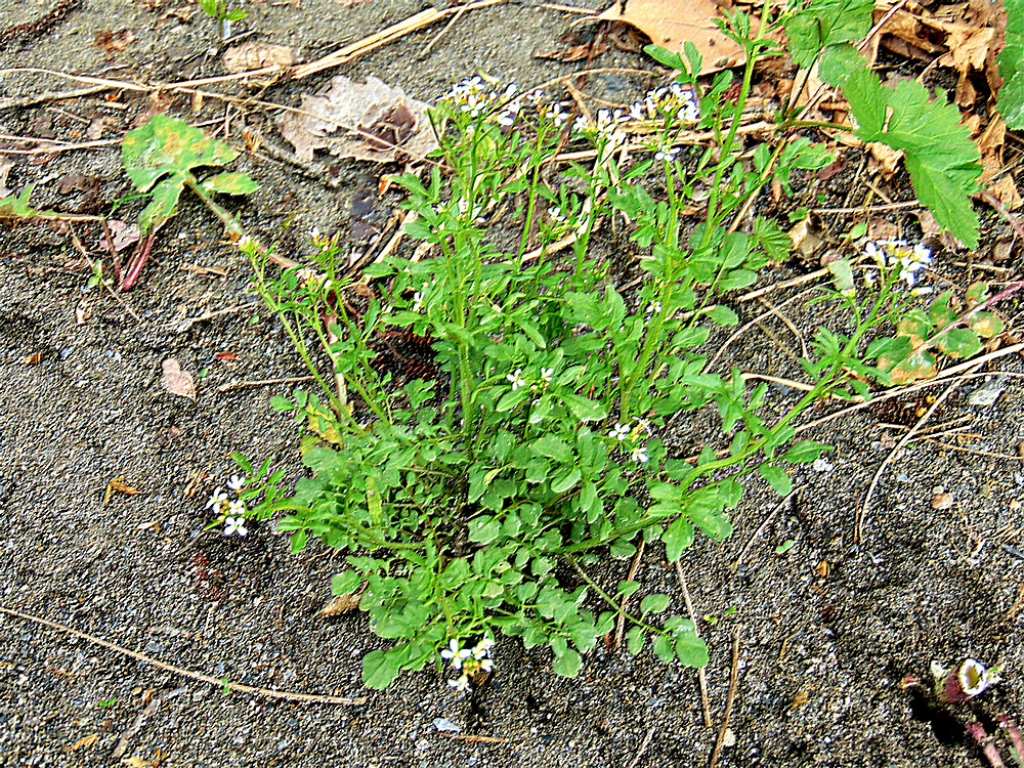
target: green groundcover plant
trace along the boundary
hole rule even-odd
[[[819,299],[842,307],[838,329],[819,328],[805,369],[810,390],[781,413],[767,407],[767,386],[748,386],[740,372],[711,370],[708,351],[717,329],[738,324],[729,299],[754,284],[764,267],[788,257],[789,239],[774,221],[748,215],[763,188],[776,181],[788,190],[796,173],[822,168],[833,160],[797,112],[779,112],[776,132],[748,152],[738,130],[759,61],[786,53],[772,35],[781,24],[788,34],[790,54],[803,67],[821,60],[824,78],[841,87],[852,106],[858,136],[900,149],[920,200],[961,240],[975,245],[979,224],[969,201],[980,173],[977,150],[954,107],[913,82],[885,88],[849,44],[868,33],[872,3],[816,0],[773,16],[766,5],[756,34],[746,14],[732,14],[723,27],[746,51],[746,64],[736,89],[729,71],[701,83],[699,54],[690,46],[680,56],[652,46],[650,55],[681,73],[628,110],[570,119],[567,104],[474,79],[461,83],[431,113],[442,146],[423,176],[403,175],[408,234],[422,242],[423,258],[390,258],[367,269],[360,285],[340,276],[335,242],[321,242],[318,274],[293,270],[271,276],[261,247],[243,242],[255,266],[259,292],[281,320],[319,386],[272,402],[304,427],[303,460],[310,473],[289,492],[283,472],[236,457],[248,478],[236,481],[237,501],[215,500],[216,519],[244,532],[240,517],[279,519],[297,553],[314,540],[345,553],[345,568],[333,578],[333,592],[357,598],[375,634],[391,642],[363,659],[364,683],[385,689],[401,672],[448,665],[452,686],[465,691],[492,669],[492,644],[504,636],[552,649],[554,672],[571,678],[618,617],[623,598],[643,590],[634,580],[603,588],[591,573],[602,560],[632,558],[641,539],[677,561],[699,534],[720,542],[732,533],[731,515],[754,477],[784,496],[792,490],[791,468],[817,460],[829,447],[795,437],[795,420],[810,406],[828,396],[868,395],[872,386],[927,375],[936,355],[971,356],[997,328],[998,318],[982,314],[985,286],[972,287],[973,314],[957,316],[948,293],[920,308],[931,252],[907,242],[871,243],[864,257],[833,264],[834,286]],[[709,652],[690,619],[673,612],[668,594],[640,594],[626,612],[628,652],[699,668]],[[621,277],[621,260],[593,237],[600,223],[623,220],[639,260],[637,274]],[[665,428],[709,415],[719,430],[696,444],[670,445]],[[551,161],[568,143],[587,161],[556,175]],[[678,140],[697,131],[710,138],[704,145],[680,152]],[[410,355],[425,348],[429,361],[413,364]]]

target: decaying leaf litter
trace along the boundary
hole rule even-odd
[[[930,740],[932,737],[928,730],[927,726],[922,725],[921,727],[924,733],[914,733],[908,724],[908,731],[900,733],[900,739],[903,743],[898,746],[891,742],[885,741],[885,736],[881,733],[877,734],[879,739],[883,739],[881,743],[886,744],[882,749],[895,750],[899,752],[879,753],[888,755],[891,759],[892,764],[901,764],[897,761],[902,760],[908,765],[919,764],[913,761],[919,759],[924,755],[942,755],[942,759],[948,760],[955,760],[962,759],[965,765],[970,765],[975,763],[970,762],[974,758],[964,750],[958,751],[939,748]],[[820,744],[815,733],[815,729],[809,726],[805,732],[798,723],[796,726],[796,738],[790,741],[784,742],[780,740],[773,746],[770,744],[763,744],[759,740],[755,739],[753,743],[761,750],[782,750],[779,752],[775,752],[775,759],[773,764],[785,764],[785,760],[790,760],[794,764],[800,764],[800,754],[806,755],[808,750],[823,750],[822,754],[827,756],[833,750],[841,750],[843,746],[836,746],[836,748],[829,748]],[[645,750],[639,756],[639,762],[636,764],[644,764],[644,761],[657,759],[659,757],[663,759],[670,759],[674,757],[681,759],[690,755],[686,748],[689,744],[684,745],[685,741],[681,743],[657,737],[653,739],[649,739]],[[740,690],[736,704],[737,710],[737,714],[742,711],[744,696],[748,696],[750,701],[758,701],[759,688],[764,687],[764,682],[771,682],[772,686],[769,689],[769,696],[774,689],[775,695],[781,698],[785,697],[774,688],[782,683],[782,690],[788,690],[779,678],[771,674],[767,674],[763,675],[760,681],[754,677],[754,672],[750,672],[743,675],[743,683]],[[835,622],[835,605],[831,610],[833,613],[833,618],[829,619],[825,614],[825,610],[828,606],[833,603],[834,598],[823,597],[821,592],[826,593],[830,590],[826,587],[827,579],[823,582],[812,583],[812,585],[822,591],[817,593],[813,590],[809,590],[807,600],[809,604],[813,605],[821,611],[821,623],[814,625],[819,628],[824,627],[828,627],[830,622],[834,624],[843,624],[843,614],[849,610],[849,606],[845,606],[839,609],[841,615],[840,622]],[[969,634],[965,633],[950,639],[948,634],[944,635],[948,644],[948,648],[943,648],[941,653],[930,647],[920,647],[916,653],[910,657],[920,659],[915,663],[917,668],[921,668],[921,659],[927,659],[930,654],[942,655],[942,652],[949,653],[954,653],[964,651],[963,645],[967,641]],[[808,708],[813,706],[816,701],[827,700],[827,693],[819,693],[817,699],[814,692],[822,690],[817,685],[813,679],[807,683],[808,688],[800,688],[797,694],[794,695],[794,702],[799,697],[801,701],[807,701],[798,707],[794,707],[794,711],[804,714],[808,712]],[[992,603],[987,607],[998,606],[1001,608],[1005,608],[1009,611],[1007,614],[1013,613],[1013,601],[1014,595],[1006,592],[1006,590],[995,589],[995,582],[988,582],[988,589],[992,594]],[[743,744],[744,733],[748,735],[754,734],[759,732],[764,733],[764,729],[759,731],[748,715],[748,718],[738,721],[734,720],[732,726],[737,734],[739,749],[742,750],[745,746],[750,750],[750,744]],[[908,579],[912,580],[912,573],[914,573],[914,569],[910,564],[917,558],[923,555],[928,555],[927,551],[923,553],[919,551],[912,554],[903,553],[900,557],[905,557],[906,561],[903,565],[902,570],[899,570],[899,566],[877,564],[872,567],[877,568],[881,568],[884,570],[887,566],[892,573],[894,568],[904,574],[904,582]],[[881,190],[881,194],[887,195],[892,198],[896,198],[893,191],[902,191],[902,195],[894,202],[909,198],[909,190],[904,187],[900,188],[898,179],[893,185],[887,186],[871,176],[866,176],[873,186],[877,186]],[[841,224],[833,223],[834,230],[825,225],[829,220],[828,218],[819,219],[815,227],[820,237],[821,242],[826,245],[837,235],[833,232],[842,232]],[[827,201],[823,204],[815,206],[826,210],[822,213],[814,215],[817,217],[830,217],[836,215],[827,212],[827,208],[850,208],[850,204],[859,205],[863,205],[862,200],[856,199],[852,199],[848,201],[834,198]],[[644,743],[643,734],[635,732],[635,723],[629,723],[630,727],[621,732],[635,735],[634,739],[629,745],[630,750],[624,750],[624,758],[622,762],[627,762],[634,759],[636,750]],[[970,590],[965,592],[961,601],[961,606],[955,610],[960,611],[968,611],[957,615],[963,615],[967,624],[971,624],[971,617],[973,614],[970,609],[974,603],[978,598],[974,590]],[[659,669],[653,669],[646,672],[639,672],[631,674],[627,671],[626,680],[628,681],[625,689],[630,689],[630,686],[636,687],[638,681],[642,689],[644,683],[642,681],[646,680],[645,675],[654,676],[659,676],[663,674]],[[715,698],[716,707],[721,708],[726,697],[726,692],[724,687],[728,677],[727,670],[721,670],[718,675],[719,678],[717,682],[718,686],[715,690],[716,697]],[[943,547],[948,546],[949,540],[939,536],[933,537],[925,543],[925,547],[921,547],[921,541],[916,542],[917,546],[913,549],[927,549],[930,547],[932,552],[938,551],[942,551]],[[703,595],[697,594],[698,604],[706,604],[710,606],[707,610],[719,610],[721,613],[721,608],[714,607],[720,602],[720,597],[717,597],[715,591],[706,591]],[[549,698],[546,699],[542,698],[539,713],[540,722],[549,722],[545,715],[545,711],[550,712],[553,707],[554,711],[559,713],[559,705]],[[885,197],[881,197],[879,191],[871,190],[869,186],[866,191],[861,187],[857,191],[866,194],[873,201],[882,200],[881,206],[891,205],[893,201],[887,201]],[[776,654],[782,658],[775,661],[775,654],[770,655],[773,660],[772,666],[769,666],[766,671],[773,670],[775,664],[780,664],[782,659],[786,658],[792,652],[788,647],[793,643],[784,643],[781,651]],[[497,715],[493,715],[487,722],[486,727],[490,729],[495,733],[501,735],[506,735],[502,731],[502,723]],[[798,618],[786,632],[784,628],[779,628],[779,637],[790,637],[791,632],[799,632],[801,626],[804,622],[803,618]],[[353,79],[359,82],[365,82],[368,77],[375,76],[383,71],[380,69],[373,70],[367,69],[356,74]],[[744,623],[746,626],[746,633],[743,637],[743,647],[750,647],[755,649],[750,651],[753,655],[757,652],[758,642],[756,639],[752,641],[745,638],[751,631],[749,623]],[[645,577],[657,581],[658,577],[656,564],[646,564],[644,570]],[[846,514],[838,514],[833,518],[836,522],[836,528],[844,526],[844,521],[849,522],[849,509],[840,510]],[[737,752],[735,759],[735,764],[739,765],[748,764],[754,764],[756,757],[740,757]],[[501,703],[490,702],[490,707],[493,714],[496,710],[502,712],[507,712],[509,708]],[[544,757],[536,757],[541,753],[534,753],[535,764],[543,765],[546,764],[557,764],[554,758],[547,762]],[[978,587],[975,583],[979,578],[983,581],[989,577],[981,577],[977,574],[967,576],[967,583],[974,587]],[[858,184],[848,182],[846,189],[841,186],[842,194],[850,193],[852,197]],[[638,711],[639,713],[657,712],[647,709],[650,701],[647,697],[641,696],[644,700]],[[105,316],[110,316],[117,317],[120,313],[115,306],[108,308],[103,308]],[[965,501],[964,504],[978,504],[980,499],[985,499],[983,487],[979,489],[983,496],[979,497],[969,496],[970,501]],[[612,704],[609,712],[616,713],[611,717],[622,717],[621,705],[616,707]],[[173,294],[175,282],[172,279],[168,281],[152,285],[167,286]],[[903,540],[904,544],[908,542],[913,542],[916,535],[910,533],[912,527],[908,526],[905,528],[899,528],[909,533],[909,539]],[[1002,396],[1009,399],[1013,397],[1013,384],[1009,384],[1007,388]],[[977,259],[980,264],[984,264],[984,258],[985,246],[983,246],[980,254],[976,254],[972,260]],[[846,617],[847,631],[856,632],[856,626],[851,621],[849,616]],[[894,610],[898,613],[899,600],[888,607],[882,602],[883,610]],[[456,79],[464,72],[455,73],[448,72],[444,74],[448,81]],[[828,529],[817,520],[812,522],[804,522],[805,525],[818,526],[823,532]],[[864,607],[870,606],[871,611],[879,609],[879,601],[873,600],[869,603],[865,603]],[[999,536],[1011,537],[1009,541],[1013,541],[1014,530],[1003,530]],[[901,722],[913,723],[896,704],[897,710],[902,716]],[[324,638],[330,638],[333,634],[336,638],[337,627],[332,627],[329,632],[324,632]],[[685,701],[686,712],[692,709],[694,714],[698,711],[692,707],[692,698]],[[730,750],[733,748],[728,748],[724,753],[722,761],[725,765],[730,759]],[[589,759],[592,764],[602,764],[602,758],[592,755]],[[135,298],[142,295],[139,291],[132,295],[130,300],[135,301],[146,301],[146,298]],[[809,256],[810,259],[820,259],[822,255],[820,251],[813,251]],[[498,750],[494,750],[494,758],[489,758],[493,754],[488,752],[488,758],[498,760],[502,759],[501,754]],[[459,27],[455,26],[447,35],[455,37],[459,35]],[[901,699],[898,694],[893,694],[889,701],[902,703],[904,699]],[[839,762],[842,764],[855,764],[853,755],[848,753],[849,757],[846,759],[851,762],[843,762],[842,757]],[[908,602],[903,602],[905,613],[911,613],[909,606],[913,605],[913,601]],[[239,573],[246,567],[244,558],[239,558]],[[216,469],[217,459],[211,456],[209,468]],[[551,36],[553,38],[561,31],[562,27],[561,18],[559,25],[556,25],[558,29],[553,32]],[[728,632],[726,632],[722,641],[722,647],[725,648],[728,642]],[[922,498],[926,497],[931,498],[930,492],[931,488],[925,488]],[[839,680],[844,677],[840,674],[825,678],[831,680]],[[856,457],[856,452],[851,450],[845,454],[841,452],[841,456],[851,456]],[[25,229],[23,228],[18,231],[19,238],[26,238]],[[879,658],[878,662],[884,670],[887,667],[884,659]],[[999,615],[992,617],[992,620],[997,622],[1002,615],[1002,610],[998,610]],[[855,156],[849,159],[851,165],[856,165],[858,158]],[[670,698],[667,700],[679,702],[678,693],[671,693],[676,698]],[[901,223],[905,226],[913,224],[907,224],[913,219],[901,219]],[[828,535],[826,534],[819,540],[823,543],[829,541]],[[414,742],[409,745],[409,750],[415,750],[418,745]],[[145,291],[151,290],[151,287],[143,283],[141,288]],[[996,515],[995,520],[1007,520],[1006,516]],[[898,587],[893,587],[891,581],[889,586],[882,589],[889,590],[898,589]],[[977,537],[976,531],[974,534],[968,534],[968,538],[964,541],[971,541],[971,537]],[[979,626],[989,626],[991,622],[983,620]],[[613,670],[617,663],[612,658],[609,662]],[[1008,439],[1013,440],[1012,429],[1010,434],[1003,433]],[[324,602],[322,597],[317,600],[316,608]],[[963,445],[969,447],[972,443],[970,437]],[[448,709],[446,710],[438,710],[438,712],[459,712],[456,710]],[[973,519],[970,524],[966,529],[971,532],[974,523]],[[546,39],[541,41],[550,48],[550,40]],[[808,515],[813,515],[817,513],[817,510],[804,512]],[[716,578],[714,574],[709,574],[709,581],[714,581]],[[45,297],[48,293],[37,291],[37,295]],[[853,689],[854,695],[860,695],[861,691],[855,688]],[[844,587],[854,587],[854,585],[844,581]],[[894,626],[898,625],[898,621],[891,621],[887,624]],[[1007,476],[1007,471],[999,469],[995,472],[1002,472],[1002,475]],[[226,259],[220,263],[232,264],[233,262],[228,259]],[[862,177],[871,172],[868,165],[868,169],[863,172]],[[675,718],[686,717],[676,711]],[[139,754],[152,754],[152,752],[144,752],[140,747]],[[567,721],[571,722],[571,718],[566,715],[561,716]],[[954,463],[952,467],[962,467],[966,465]],[[413,50],[422,46],[423,42],[421,39],[420,45],[413,46]],[[244,140],[241,136],[238,140],[241,147]],[[1005,446],[1012,451],[1012,442]],[[984,544],[985,540],[983,536],[980,542],[974,540],[980,544]],[[676,722],[671,718],[665,723],[667,724]],[[965,576],[973,571],[969,568],[965,572]],[[591,691],[592,695],[599,697],[602,695]],[[721,657],[723,657],[722,664],[725,665],[724,650]],[[927,597],[930,593],[926,590],[922,594]],[[235,445],[226,445],[224,449],[229,449]],[[125,504],[131,504],[136,500],[128,500]],[[682,707],[681,703],[675,703],[674,707]],[[1011,260],[1009,266],[1013,266],[1013,257],[1011,254]],[[851,579],[849,573],[842,579]],[[885,628],[882,626],[882,636],[885,636]],[[470,18],[463,19],[463,23],[468,23]],[[801,738],[800,733],[808,733],[805,737]],[[861,649],[857,651],[851,649],[846,652],[860,652]],[[763,367],[758,370],[767,370],[771,367]],[[159,361],[155,370],[160,371]],[[866,722],[871,722],[871,718],[865,717]],[[429,100],[430,94],[422,94]],[[56,208],[59,201],[55,201],[53,207]],[[1013,627],[1011,623],[1010,627],[1004,627],[1005,631]],[[712,675],[713,685],[715,684],[715,675]],[[803,690],[808,690],[811,692],[804,695]],[[850,670],[854,666],[847,660],[847,664],[850,664]],[[656,687],[661,684],[656,682],[652,684]],[[993,489],[989,489],[987,493],[991,495]],[[737,727],[737,722],[741,722],[742,726]],[[516,718],[511,718],[505,722],[510,722]],[[469,721],[466,721],[466,728],[470,725]],[[77,739],[69,739],[69,744]],[[600,65],[601,61],[591,62]],[[752,359],[758,361],[756,354]],[[148,489],[148,483],[140,483],[147,487]],[[437,706],[449,707],[446,702],[444,705]],[[51,249],[58,248],[57,246],[50,246]],[[798,567],[795,574],[801,572]],[[527,685],[536,685],[536,683],[527,683]],[[440,701],[442,697],[438,696],[436,700]],[[460,719],[457,714],[454,719],[458,720]],[[790,724],[790,729],[794,728],[794,724]],[[382,80],[389,80],[382,75]],[[695,724],[697,719],[695,717],[692,722]],[[744,759],[752,762],[743,763]],[[169,255],[163,258],[174,258]],[[878,717],[882,713],[874,713]],[[999,560],[999,564],[1005,564],[1005,563]],[[925,622],[929,621],[928,618],[924,618]],[[743,753],[744,756],[751,754],[749,753]],[[1010,414],[1014,410],[1010,407]],[[674,754],[673,750],[680,750]],[[410,85],[411,92],[414,86]],[[4,247],[9,248],[6,242]],[[41,184],[40,193],[43,191]],[[211,236],[216,233],[211,231]],[[917,618],[920,623],[922,618]],[[272,135],[268,131],[266,135]],[[21,144],[18,146],[24,146],[27,144]],[[809,266],[813,269],[813,263]],[[792,557],[792,555],[786,555],[786,557]],[[651,570],[653,567],[653,572],[646,572]],[[332,642],[326,639],[326,643]],[[773,650],[777,650],[777,644]],[[131,48],[126,49],[129,53]],[[827,664],[826,666],[821,669],[827,669]],[[1012,176],[1004,176],[1010,177],[1012,183]],[[828,513],[824,512],[826,518]],[[762,589],[762,600],[764,591]],[[757,635],[757,631],[755,631],[755,638]],[[676,746],[672,745],[675,743],[679,744]],[[992,266],[999,266],[997,263]],[[96,329],[89,329],[90,332]],[[840,104],[839,109],[843,109]],[[135,475],[130,475],[133,479]],[[911,497],[914,492],[910,492]],[[894,558],[897,553],[893,553]],[[884,578],[883,576],[883,584],[885,584]],[[569,736],[565,736],[567,741]],[[918,10],[919,14],[923,11]],[[538,78],[539,81],[544,78]],[[41,609],[40,612],[46,612]],[[939,627],[945,627],[940,624]],[[773,700],[769,697],[767,700]],[[804,717],[810,717],[808,714]],[[188,262],[187,256],[185,261]],[[700,601],[702,596],[703,602]],[[754,644],[749,646],[748,643]],[[536,699],[536,694],[529,694],[534,695]],[[784,326],[782,331],[784,334]],[[761,728],[765,728],[762,724]],[[519,760],[520,764],[523,760]],[[32,382],[29,382],[30,387]],[[983,507],[985,502],[982,502]],[[785,566],[782,566],[783,571]],[[856,594],[856,589],[853,593]],[[841,642],[840,647],[843,647]],[[323,646],[328,648],[328,645]],[[684,685],[689,684],[684,682]],[[393,82],[400,82],[396,80]],[[258,147],[256,151],[258,154]],[[172,277],[178,275],[171,275]],[[121,321],[114,321],[116,323]],[[897,578],[897,585],[899,581]],[[562,731],[567,733],[569,731]],[[495,12],[501,12],[496,10]]]

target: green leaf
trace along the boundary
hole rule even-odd
[[[676,637],[674,647],[675,655],[684,666],[694,668],[701,668],[707,665],[709,658],[708,648],[704,640],[692,632],[682,632]]]
[[[633,626],[626,634],[626,640],[627,650],[631,655],[635,656],[641,652],[646,642],[646,634],[644,628],[639,626]]]
[[[849,259],[839,259],[828,264],[827,269],[831,273],[833,284],[839,294],[846,296],[853,297],[856,295],[856,289],[852,267]]]
[[[665,594],[652,594],[643,598],[640,604],[641,614],[660,613],[664,611],[669,607],[671,600],[670,596]]]
[[[578,652],[570,648],[565,648],[561,654],[556,654],[553,666],[553,670],[557,675],[568,678],[574,678],[578,676],[582,663],[582,658]]]
[[[731,327],[737,325],[739,321],[738,315],[731,309],[723,305],[717,305],[706,311],[706,316],[716,324],[725,327]]]
[[[469,539],[474,542],[483,545],[489,544],[499,537],[501,533],[501,522],[494,517],[486,516],[474,518],[470,523],[469,528]]]
[[[581,478],[581,471],[577,468],[572,468],[554,480],[551,485],[551,491],[556,494],[562,494],[572,489],[578,483]]]
[[[363,660],[362,680],[365,686],[374,690],[384,690],[396,679],[401,670],[401,665],[394,651],[375,650],[366,655]]]
[[[149,122],[125,135],[122,145],[122,162],[128,176],[139,191],[147,192],[161,176],[172,173],[187,173],[198,167],[227,165],[237,157],[238,152],[225,143],[208,137],[200,130],[181,120],[159,114],[153,116]]]
[[[832,45],[859,40],[867,34],[872,24],[873,0],[811,0],[803,10],[790,16],[784,24],[789,43],[789,50],[794,63],[801,67],[810,67],[821,50]]]
[[[663,47],[654,44],[650,44],[642,48],[644,52],[653,59],[660,64],[671,69],[683,70],[685,67],[680,55]]]
[[[679,560],[683,551],[690,547],[694,540],[694,530],[692,525],[686,518],[681,516],[674,521],[665,532],[662,537],[666,548],[666,556],[669,562],[675,562]]]
[[[0,199],[0,219],[7,218],[30,219],[39,215],[41,212],[31,207],[30,202],[30,197],[33,189],[33,185],[27,185],[19,195],[9,195]]]
[[[281,413],[287,413],[292,412],[295,408],[295,404],[287,398],[277,395],[276,395],[271,398],[270,403],[271,408],[276,412]]]
[[[545,457],[550,458],[562,463],[566,463],[572,458],[573,454],[572,448],[564,441],[559,438],[552,435],[548,435],[537,439],[530,446],[532,452],[538,455]]]
[[[828,445],[809,440],[804,440],[793,445],[782,458],[785,461],[796,464],[809,463],[815,461],[824,453],[832,449]]]
[[[1004,325],[1003,320],[993,312],[982,311],[974,314],[969,318],[968,322],[969,328],[983,338],[989,339],[998,336],[1004,331]]]
[[[668,664],[674,661],[676,657],[672,638],[667,635],[659,635],[654,642],[654,651],[657,658],[664,663]]]
[[[604,406],[599,403],[575,394],[563,394],[561,398],[573,416],[582,421],[596,421],[603,420],[607,415],[607,411]]]
[[[1007,18],[1005,34],[1005,45],[998,58],[999,72],[1004,81],[998,96],[997,107],[1008,127],[1014,131],[1024,127],[1024,0],[1006,0],[1005,7]]]
[[[363,579],[361,575],[352,570],[346,570],[333,576],[331,582],[331,590],[334,595],[339,596],[352,594],[362,583]]]
[[[244,173],[232,172],[224,172],[205,179],[201,185],[204,190],[208,192],[240,196],[252,194],[258,190],[259,186],[257,182]]]
[[[139,229],[142,234],[146,235],[156,230],[174,215],[176,211],[176,206],[183,188],[183,179],[178,175],[174,175],[158,183],[152,190],[150,202],[142,211],[139,218]]]
[[[983,345],[975,331],[965,328],[956,328],[940,336],[937,343],[940,350],[951,357],[963,359],[972,357],[982,350]]]
[[[792,490],[792,479],[780,468],[767,464],[762,464],[759,468],[759,473],[780,496],[787,496]]]
[[[820,70],[824,80],[842,88],[858,124],[857,136],[867,142],[879,142],[904,153],[904,161],[918,200],[932,211],[938,223],[972,249],[978,246],[979,222],[970,197],[977,191],[981,170],[979,149],[971,138],[969,129],[962,124],[958,108],[942,99],[933,100],[925,87],[915,80],[904,80],[894,88],[883,87],[878,77],[852,48],[844,45],[830,48]]]

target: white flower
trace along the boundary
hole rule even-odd
[[[512,373],[507,375],[506,379],[510,382],[512,390],[515,391],[526,386],[526,382],[522,375],[522,369],[517,369]]]
[[[621,423],[617,423],[609,433],[609,437],[618,441],[621,442],[625,441],[630,435],[630,427]]]
[[[473,657],[477,660],[482,660],[489,657],[491,648],[494,646],[494,641],[488,638],[482,638],[475,646],[473,650]]]
[[[225,511],[225,507],[229,504],[227,495],[219,487],[211,496],[207,505],[214,513],[221,514]]]
[[[246,520],[242,517],[227,517],[225,520],[224,531],[224,535],[228,537],[235,535],[241,537],[245,537],[248,532],[244,524]]]
[[[919,297],[927,295],[934,293],[935,289],[933,286],[919,286],[911,289],[910,294],[915,297]]]
[[[226,515],[230,517],[244,517],[247,511],[245,503],[240,500],[234,500],[229,503]]]
[[[548,217],[553,221],[560,224],[565,223],[567,219],[566,215],[562,212],[561,208],[556,206],[552,206],[547,209]]]
[[[638,446],[631,452],[631,458],[639,464],[646,464],[649,460],[649,455],[645,446]]]
[[[554,372],[554,368],[542,368],[540,372],[541,379],[547,384],[551,384],[553,380]]]
[[[655,160],[659,161],[670,162],[674,161],[679,151],[677,147],[668,147],[655,152]]]
[[[494,663],[492,659],[488,658],[484,658],[478,662],[479,669],[484,672],[488,673],[492,672],[494,667]]]
[[[237,494],[240,491],[245,487],[245,476],[235,475],[230,478],[226,486],[233,492]]]
[[[812,468],[818,472],[830,472],[834,469],[834,465],[825,458],[821,457],[812,462]]]
[[[448,685],[456,691],[464,692],[468,692],[470,687],[469,680],[467,675],[462,675],[458,678],[448,680]]]
[[[472,656],[472,652],[468,649],[462,649],[458,641],[454,638],[450,640],[448,648],[442,650],[440,656],[448,661],[455,670],[461,669],[464,661]]]
[[[648,315],[660,314],[663,308],[660,301],[652,301],[648,306],[647,311],[646,309]]]
[[[997,670],[989,670],[980,662],[974,659],[966,659],[961,665],[958,671],[958,681],[963,692],[969,697],[973,697],[979,695],[992,685],[1000,681],[1000,676]]]

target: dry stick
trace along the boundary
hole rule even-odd
[[[431,51],[449,31],[458,21],[467,10],[466,6],[460,6],[457,11],[439,33],[426,44],[420,54],[421,59],[426,57]]]
[[[314,376],[308,375],[306,376],[284,377],[254,380],[243,380],[228,383],[220,386],[217,391],[223,393],[245,388],[250,388],[271,385],[290,383],[301,383],[314,380]]]
[[[411,33],[431,26],[441,20],[454,15],[461,15],[466,12],[503,4],[507,0],[479,0],[471,4],[440,10],[431,8],[418,13],[369,36],[339,49],[315,61],[295,67],[291,73],[291,78],[297,80],[327,69],[342,65],[363,54],[401,38]]]
[[[809,358],[807,346],[803,335],[792,321],[780,311],[780,307],[784,305],[784,303],[777,307],[767,300],[759,297],[758,301],[769,310],[770,313],[782,322],[793,335],[799,343],[801,348],[801,353],[804,358]]]
[[[910,441],[911,439],[941,405],[965,380],[966,376],[956,378],[936,399],[913,427],[904,435],[896,446],[885,458],[876,470],[862,504],[858,508],[855,520],[854,537],[854,544],[860,544],[863,539],[863,521],[869,510],[871,499],[883,473],[886,467]],[[980,367],[983,363],[975,363],[974,368]]]
[[[649,728],[636,753],[628,768],[636,768],[641,758],[652,740],[655,728]]]
[[[732,343],[737,340],[740,336],[760,321],[772,314],[776,307],[770,307],[768,309],[735,330],[725,341],[721,346],[708,364],[706,370],[711,371],[716,363]],[[816,289],[816,287],[812,287],[785,299],[777,307],[782,307],[802,297]]]
[[[972,448],[968,446],[959,446],[941,442],[936,438],[940,435],[929,435],[919,438],[919,440],[933,443],[941,449],[972,454],[992,458],[1003,460],[1020,462],[1024,461],[1024,456],[988,451]]]
[[[626,610],[629,599],[629,595],[623,595],[619,608],[619,613],[614,641],[614,647],[617,651],[621,646],[625,630]],[[635,557],[628,572],[626,579],[628,582],[634,580],[639,568],[645,548],[645,540],[641,537],[640,543]]]
[[[913,208],[920,208],[924,207],[917,200],[867,206],[854,206],[842,207],[820,208],[810,209],[810,213],[821,214],[847,214],[866,213],[885,212]]]
[[[496,737],[474,734],[464,734],[442,733],[441,735],[446,738],[470,743],[489,744],[495,745],[508,743],[511,739],[503,737]]]
[[[366,703],[366,697],[355,698],[301,693],[277,690],[235,683],[166,663],[106,640],[72,628],[60,623],[5,607],[0,605],[0,612],[23,621],[47,627],[73,636],[165,671],[193,680],[210,684],[233,692],[244,693],[259,696],[301,702],[341,705],[360,705]]]
[[[713,721],[710,706],[710,700],[707,683],[705,667],[698,667],[697,672],[705,726],[709,730],[713,728]],[[696,614],[682,567],[681,562],[676,560],[675,567],[677,576],[683,595],[685,604],[691,621],[695,627],[694,632],[699,637]]]
[[[742,629],[742,625],[737,625],[734,634],[732,650],[732,662],[729,686],[722,723],[709,763],[709,768],[716,768],[719,759],[723,748],[730,721],[733,706],[738,686],[739,676],[740,648],[740,637]]]
[[[37,105],[43,103],[67,100],[86,96],[110,90],[107,85],[95,85],[89,87],[60,91],[51,91],[19,98],[10,98],[0,101],[0,109],[9,108],[22,108]]]
[[[742,549],[732,567],[734,571],[738,570],[742,563],[746,555],[757,539],[767,528],[778,513],[798,494],[807,486],[801,485],[796,488],[780,501],[765,518],[748,540]]]

